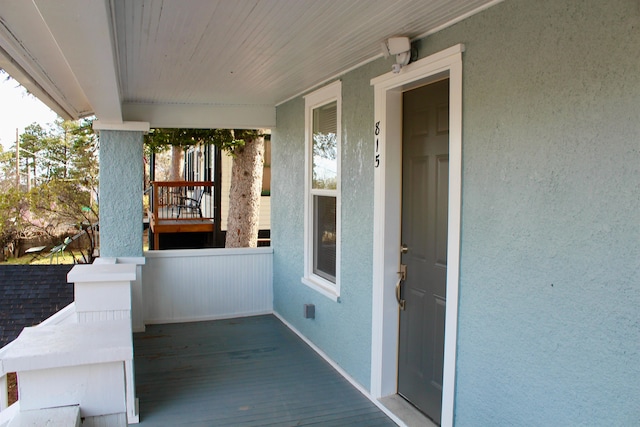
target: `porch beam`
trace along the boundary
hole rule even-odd
[[[127,121],[116,123],[112,123],[106,122],[102,120],[95,120],[92,127],[96,131],[109,130],[126,131],[141,132],[146,133],[150,130],[150,126],[149,122],[139,122]]]
[[[94,113],[98,118],[115,123],[122,122],[122,115],[114,38],[114,31],[111,25],[111,12],[108,1],[60,0],[53,2],[46,0],[33,0],[55,42],[92,107],[92,111],[84,114]]]
[[[122,107],[123,111],[123,119],[131,121],[140,121],[149,122],[152,128],[188,128],[211,129],[219,128],[230,129],[259,129],[263,128],[272,129],[276,127],[276,110],[274,105],[241,105],[201,104],[197,105],[189,104],[161,104],[124,103]]]

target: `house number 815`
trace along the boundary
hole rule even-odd
[[[374,164],[375,168],[378,168],[380,164],[379,142],[380,126],[380,121],[376,121],[374,130],[375,138],[375,157]]]

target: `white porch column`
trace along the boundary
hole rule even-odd
[[[100,176],[99,197],[100,219],[100,255],[107,257],[139,257],[143,255],[142,241],[143,223],[143,214],[142,199],[144,174],[143,161],[143,134],[149,130],[149,124],[141,122],[126,122],[118,124],[107,124],[96,121],[93,128],[100,132]]]

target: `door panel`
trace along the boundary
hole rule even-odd
[[[446,269],[447,263],[447,241],[448,235],[447,231],[448,219],[448,187],[449,165],[449,161],[448,156],[438,156],[436,160],[437,168],[436,177],[437,175],[436,192],[436,205],[435,209],[436,215],[436,264]]]
[[[418,186],[413,186],[407,191],[408,195],[407,205],[409,219],[407,226],[407,234],[411,236],[416,235],[423,235],[426,231],[427,224],[424,220],[424,214],[427,208],[427,199],[421,193],[423,189]],[[413,182],[425,182],[428,178],[428,162],[429,158],[426,156],[420,156],[409,160],[409,171],[408,178]],[[411,256],[416,259],[427,260],[427,240],[417,239],[412,241],[412,249]]]
[[[402,297],[405,301],[405,310],[400,310],[400,332],[398,378],[398,393],[439,424],[441,412],[444,339],[444,323],[446,308],[447,224],[448,206],[448,115],[449,81],[444,80],[405,93],[403,104],[403,153],[402,242],[409,248],[400,261],[407,266],[406,278],[403,283]]]

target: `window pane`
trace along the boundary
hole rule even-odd
[[[336,265],[336,198],[325,196],[314,196],[313,200],[314,208],[314,258],[313,273],[335,283]]]
[[[313,110],[313,153],[312,186],[313,189],[337,189],[337,102],[333,102]]]

